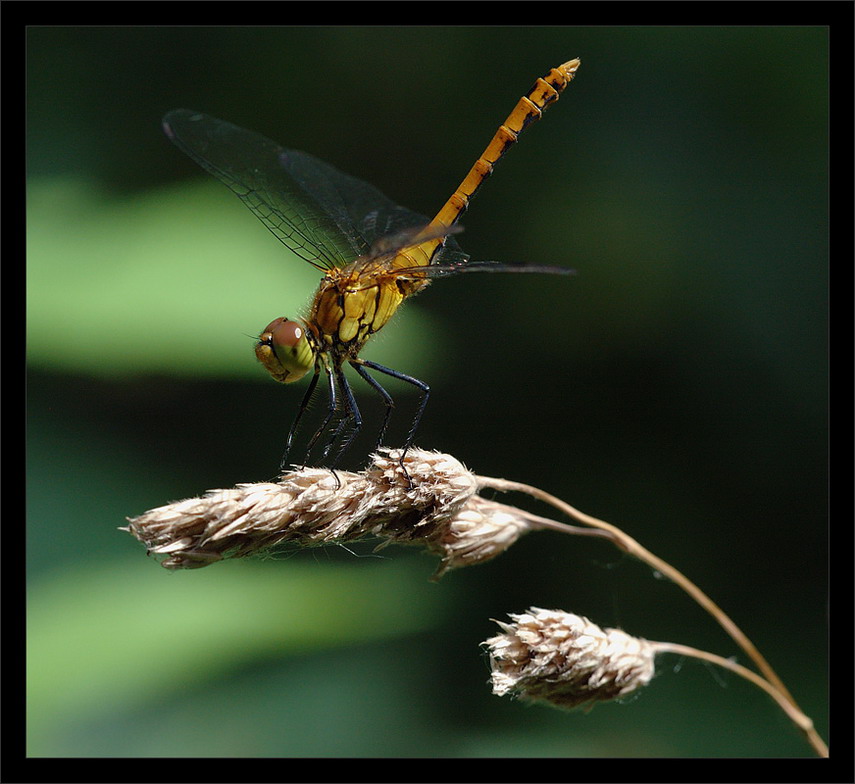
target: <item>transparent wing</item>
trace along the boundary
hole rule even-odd
[[[340,266],[369,253],[378,239],[429,223],[426,217],[395,204],[372,185],[343,173],[309,154],[281,147],[266,137],[211,116],[180,108],[168,113],[163,120],[164,132],[173,143],[203,168],[226,184],[279,240],[301,258],[321,268]],[[449,239],[447,252],[462,257],[462,251]]]

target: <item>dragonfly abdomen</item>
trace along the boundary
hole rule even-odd
[[[555,101],[573,78],[580,63],[580,59],[573,59],[553,69],[543,77],[538,78],[531,90],[517,102],[516,106],[498,129],[482,154],[472,167],[455,192],[439,211],[431,223],[432,227],[439,225],[450,227],[458,220],[468,207],[469,203],[495,166],[517,140],[520,133],[533,122],[539,119],[546,108]]]
[[[392,268],[405,269],[431,265],[440,249],[444,246],[451,229],[467,209],[471,200],[497,164],[518,139],[520,133],[533,122],[540,119],[544,110],[557,99],[573,78],[581,60],[576,58],[552,69],[546,75],[538,79],[528,93],[520,98],[512,111],[498,128],[482,154],[475,162],[461,183],[432,220],[420,233],[425,236],[425,241],[417,242],[399,250],[391,264]],[[405,294],[413,293],[426,285],[426,278]]]

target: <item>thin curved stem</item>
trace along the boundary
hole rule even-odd
[[[645,548],[639,543],[614,525],[584,513],[558,498],[538,488],[522,483],[501,479],[478,477],[483,486],[503,490],[514,490],[526,493],[553,506],[572,518],[586,525],[609,532],[615,545],[647,564],[676,583],[712,615],[741,648],[748,654],[768,680],[782,693],[794,702],[792,696],[772,668],[750,640],[729,617],[706,594],[684,575],[675,568]]]
[[[495,507],[504,511],[513,517],[525,520],[533,530],[538,529],[547,529],[575,535],[604,538],[614,542],[614,538],[610,532],[593,528],[577,527],[539,516],[522,509],[499,503],[495,503]]]
[[[808,741],[820,757],[828,757],[828,747],[816,731],[811,719],[802,712],[789,697],[776,688],[765,679],[753,671],[731,660],[712,653],[677,643],[648,641],[653,645],[657,653],[672,653],[695,658],[707,661],[729,670],[759,687],[772,697],[793,722],[805,735]]]
[[[696,585],[678,570],[645,548],[634,539],[612,524],[582,512],[564,501],[534,486],[509,480],[479,476],[478,480],[481,487],[488,487],[502,491],[516,491],[525,493],[554,507],[571,518],[585,525],[606,532],[615,546],[647,564],[679,586],[710,614],[756,665],[770,686],[800,714],[804,716],[792,695],[771,666],[748,637],[724,611]],[[566,533],[576,533],[572,526],[567,526]],[[560,522],[548,527],[559,530]]]

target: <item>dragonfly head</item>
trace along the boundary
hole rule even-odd
[[[271,322],[262,332],[255,347],[256,356],[277,382],[290,383],[298,380],[314,367],[314,353],[306,335],[306,329],[301,323],[281,317]]]

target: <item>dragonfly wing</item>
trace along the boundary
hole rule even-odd
[[[443,246],[434,256],[431,263],[433,265],[450,265],[459,266],[469,263],[470,258],[469,254],[465,253],[454,238],[450,236],[447,237]]]
[[[313,194],[317,201],[322,204],[339,227],[347,227],[347,236],[355,236],[361,255],[386,255],[411,245],[413,240],[429,226],[429,219],[423,215],[396,204],[375,187],[367,182],[343,173],[332,166],[308,154],[293,150],[282,150],[281,156],[284,167],[307,193]],[[469,258],[452,237],[448,236],[442,249],[434,256],[434,263],[465,263]]]
[[[264,136],[202,113],[182,109],[169,112],[163,119],[164,131],[171,141],[203,168],[226,184],[279,240],[302,258],[324,268],[343,265],[368,252],[377,238],[407,227],[427,224],[427,218],[397,205],[372,185],[350,176],[306,153],[282,147]]]
[[[281,157],[283,166],[304,191],[312,195],[325,209],[339,227],[347,227],[348,236],[353,235],[359,248],[359,255],[370,254],[378,240],[402,232],[407,229],[424,227],[429,221],[427,217],[396,204],[371,184],[342,172],[330,165],[308,154],[294,150],[282,150]]]

